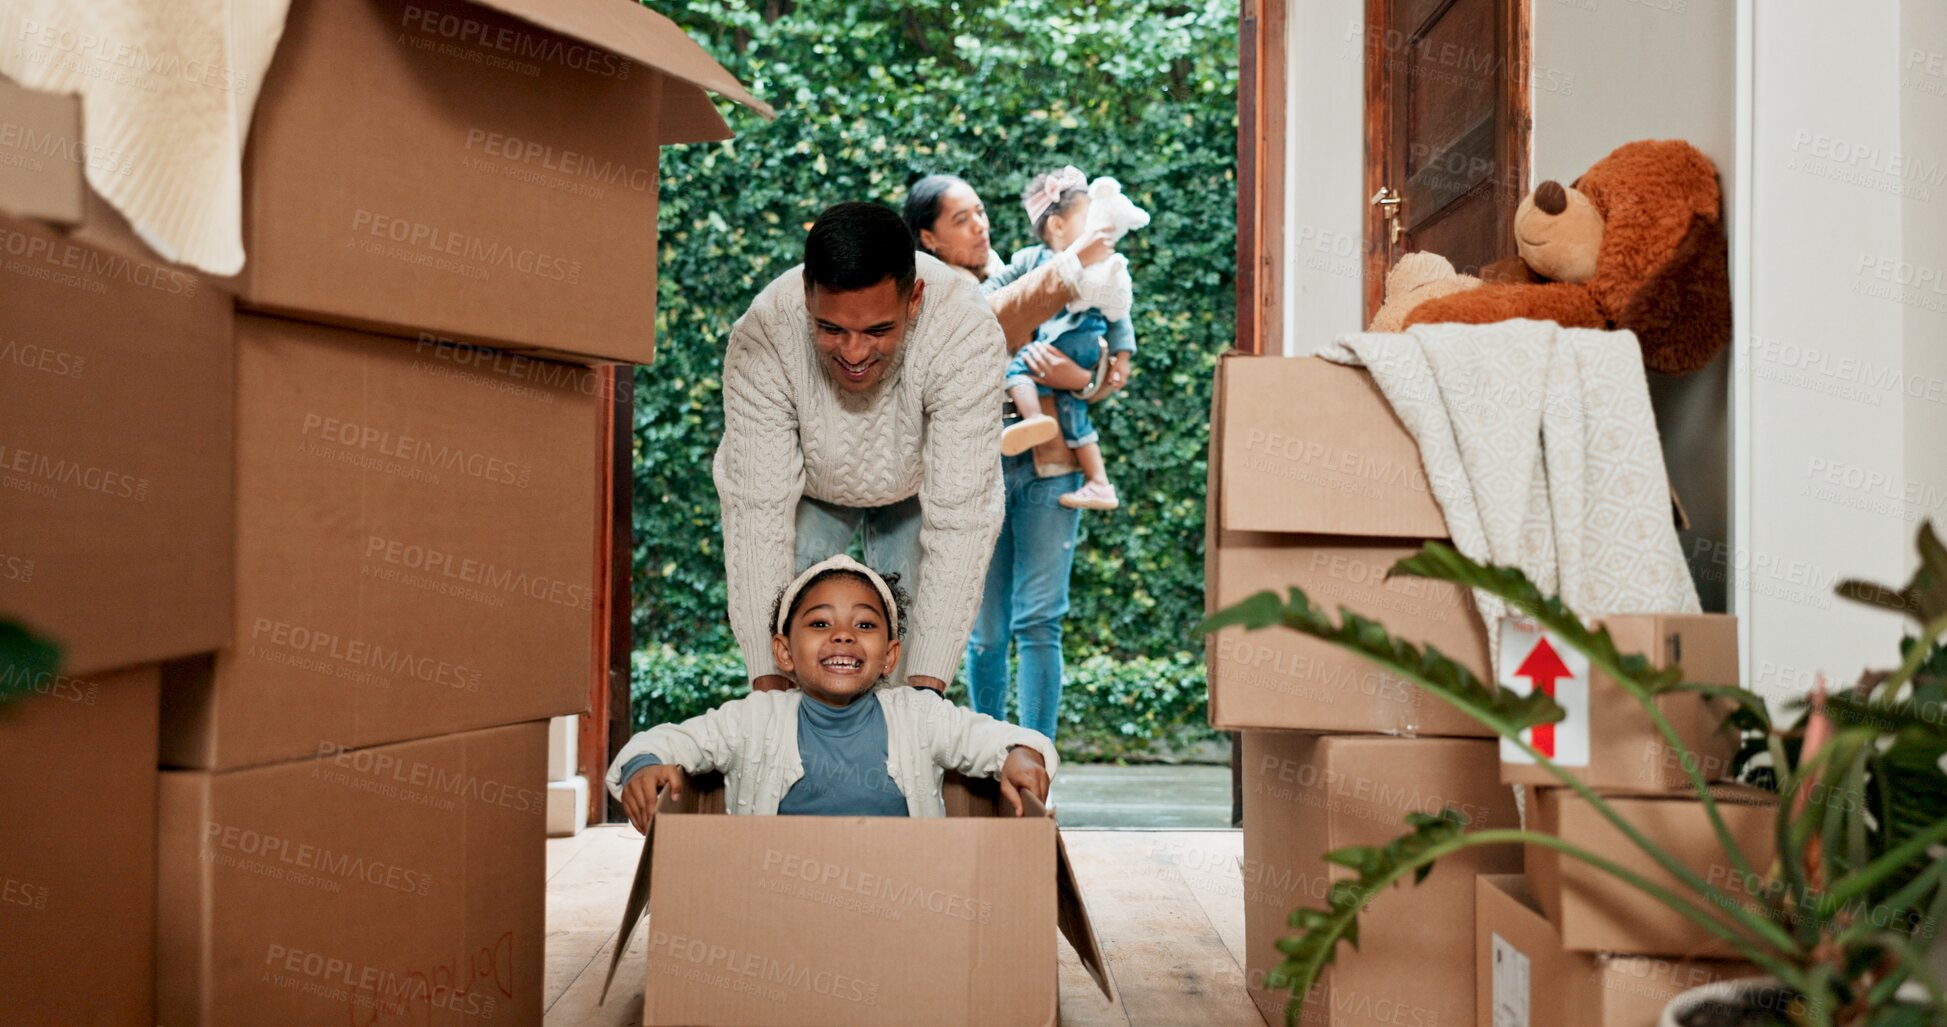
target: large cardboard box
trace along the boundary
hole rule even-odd
[[[233,349],[231,299],[192,273],[77,244],[34,222],[0,216],[0,442],[0,614],[19,618],[63,645],[66,672],[80,676],[214,649],[230,640],[232,593]]]
[[[720,777],[692,779],[679,803],[667,799],[651,823],[608,971],[610,980],[645,909],[649,910],[644,1022],[651,1027],[726,1025],[769,1027],[821,1025],[1049,1024],[1058,1022],[1057,931],[1068,939],[1110,1002],[1115,995],[1054,819],[1029,795],[1028,817],[1003,816],[995,782],[948,776],[945,819],[726,816]]]
[[[156,1019],[173,1027],[194,1025],[355,1023],[524,1024],[540,1022],[544,934],[544,725],[538,722],[367,749],[333,749],[311,760],[230,772],[172,771],[160,775]]]
[[[306,757],[323,742],[357,748],[581,711],[594,667],[596,552],[601,529],[599,431],[607,411],[592,369],[404,340],[272,318],[238,317],[237,642],[210,661],[178,667],[165,701],[164,759],[170,766],[221,769]]]
[[[0,707],[0,843],[0,937],[6,938],[6,957],[0,960],[0,1020],[17,1024],[114,1025],[155,1022],[151,987],[154,965],[158,670],[152,666],[84,678],[61,675],[33,683],[30,693]]]
[[[1282,595],[1295,584],[1330,612],[1344,607],[1378,620],[1401,639],[1431,644],[1489,681],[1488,636],[1468,594],[1446,583],[1414,579],[1385,580],[1390,566],[1446,532],[1443,518],[1427,483],[1416,446],[1366,372],[1314,358],[1228,357],[1219,363],[1214,391],[1206,549],[1206,596],[1212,610],[1270,588]],[[1207,640],[1211,723],[1224,729],[1283,729],[1487,737],[1491,731],[1358,656],[1285,630],[1244,631],[1233,627]]]
[[[1323,908],[1333,881],[1356,877],[1350,869],[1324,862],[1324,853],[1348,846],[1381,845],[1407,833],[1406,814],[1457,808],[1475,828],[1507,828],[1517,825],[1512,790],[1496,779],[1494,743],[1484,740],[1330,736],[1283,732],[1245,732],[1242,740],[1246,962],[1250,991],[1268,1025],[1282,1025],[1290,993],[1264,988],[1265,976],[1284,960],[1275,943],[1289,932],[1288,917],[1299,906]],[[1426,881],[1378,895],[1361,917],[1358,949],[1343,947],[1306,1000],[1303,1023],[1329,1025],[1466,1023],[1473,1012],[1473,875],[1518,871],[1522,857],[1518,847],[1477,848],[1438,862]]]
[[[95,155],[82,143],[80,96],[28,89],[0,76],[0,211],[68,226],[80,221],[84,188],[84,166],[91,160],[106,160],[118,172],[126,165],[114,163],[112,154]]]
[[[1526,854],[1526,871],[1534,894],[1569,951],[1728,959],[1737,952],[1710,932],[1621,881],[1550,847],[1529,845]],[[1755,902],[1763,897],[1762,883],[1742,878],[1720,845],[1701,804],[1690,790],[1607,795],[1602,798],[1626,821],[1681,864],[1736,901]],[[1593,852],[1669,890],[1685,895],[1695,894],[1630,841],[1581,797],[1564,788],[1542,788],[1529,790],[1527,826]],[[1717,808],[1751,868],[1762,875],[1775,854],[1776,795],[1744,786],[1713,785]]]
[[[1638,701],[1608,676],[1592,671],[1586,676],[1585,701],[1564,702],[1569,718],[1550,727],[1559,743],[1553,759],[1595,790],[1670,790],[1690,784],[1683,753],[1668,744]],[[1641,653],[1657,668],[1682,666],[1685,681],[1721,685],[1739,685],[1736,617],[1722,614],[1633,614],[1600,618],[1621,654]],[[1691,693],[1663,695],[1654,701],[1707,781],[1728,779],[1738,744],[1736,733],[1724,724],[1732,704]],[[1559,786],[1560,782],[1510,743],[1503,742],[1501,775],[1504,782]],[[1523,662],[1512,652],[1502,662],[1504,679]],[[1505,679],[1501,685],[1526,691],[1530,681]]]
[[[1759,972],[1748,963],[1571,952],[1562,949],[1560,938],[1542,912],[1525,878],[1519,875],[1482,875],[1476,879],[1476,1025],[1495,1027],[1654,1027],[1663,1008],[1681,992],[1720,980],[1754,975]]]
[[[667,18],[635,3],[533,0],[296,0],[261,92],[245,157],[245,265],[239,296],[255,309],[409,336],[429,335],[597,360],[647,362],[652,358],[656,293],[658,158],[662,144],[727,139],[729,131],[705,90],[770,113]]]

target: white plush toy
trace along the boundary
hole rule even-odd
[[[1076,299],[1068,304],[1068,311],[1078,312],[1093,308],[1099,309],[1106,318],[1112,321],[1129,316],[1133,301],[1133,288],[1124,255],[1116,254],[1106,260],[1084,268]],[[1130,231],[1149,225],[1150,215],[1127,197],[1118,181],[1106,176],[1095,179],[1089,186],[1090,204],[1084,230],[1108,229],[1111,241],[1119,240]]]

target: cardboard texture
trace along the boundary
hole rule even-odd
[[[194,274],[73,243],[34,221],[0,216],[0,438],[0,614],[15,616],[64,645],[66,672],[80,676],[214,649],[230,640],[232,596],[233,351],[231,300]]]
[[[596,550],[605,512],[600,509],[599,430],[608,411],[593,370],[475,350],[414,343],[279,319],[238,317],[237,642],[208,662],[176,668],[165,706],[163,755],[168,766],[223,769],[311,756],[322,743],[354,748],[579,712],[586,704],[595,653]]]
[[[0,935],[8,942],[0,968],[0,1019],[16,1024],[109,1025],[156,1022],[152,1001],[154,961],[158,671],[153,666],[83,678],[62,675],[35,682],[30,693],[0,708],[0,833]]]
[[[1535,896],[1569,951],[1697,958],[1735,957],[1735,950],[1702,928],[1620,881],[1577,860],[1562,857],[1554,848],[1527,846],[1526,871]],[[1721,848],[1701,803],[1687,791],[1603,796],[1616,813],[1687,868],[1734,899],[1755,900],[1762,897],[1762,884],[1743,880]],[[1674,892],[1693,893],[1639,849],[1583,799],[1566,789],[1540,788],[1529,791],[1527,826],[1598,854]],[[1720,785],[1712,787],[1718,810],[1749,864],[1762,873],[1774,856],[1775,795],[1744,786]]]
[[[1589,759],[1585,766],[1565,765],[1594,790],[1671,790],[1689,785],[1682,754],[1667,743],[1638,702],[1609,677],[1593,671],[1589,685]],[[1607,616],[1596,623],[1608,629],[1620,653],[1642,653],[1656,667],[1682,666],[1686,682],[1739,685],[1736,617],[1722,614],[1644,614]],[[1673,694],[1654,700],[1685,748],[1695,755],[1694,764],[1709,782],[1728,778],[1738,742],[1735,732],[1724,726],[1732,704],[1694,694]],[[1503,782],[1558,786],[1559,780],[1537,765],[1502,759],[1501,775]]]
[[[692,779],[680,803],[666,799],[650,827],[609,967],[609,984],[634,929],[648,931],[645,1025],[903,1025],[917,1023],[1056,1024],[1058,1015],[1056,927],[1113,1002],[1113,990],[1054,820],[1031,796],[1025,819],[1001,814],[996,785],[948,775],[945,819],[726,816],[719,778]],[[653,916],[638,925],[653,896]]]
[[[1488,636],[1468,594],[1446,583],[1385,577],[1393,563],[1418,551],[1425,540],[1445,536],[1444,521],[1426,482],[1416,446],[1365,372],[1314,358],[1227,357],[1219,363],[1213,397],[1206,547],[1206,596],[1211,611],[1267,589],[1282,594],[1294,584],[1328,611],[1344,607],[1379,620],[1400,637],[1431,644],[1488,679]],[[1358,656],[1288,631],[1232,629],[1206,640],[1211,723],[1226,730],[1287,729],[1487,738],[1492,732]]]
[[[1275,941],[1288,933],[1288,917],[1298,906],[1323,907],[1333,881],[1356,876],[1351,870],[1324,862],[1323,854],[1345,846],[1383,844],[1406,833],[1405,815],[1457,807],[1476,828],[1516,826],[1513,791],[1496,780],[1494,743],[1483,740],[1331,736],[1286,732],[1245,732],[1242,743],[1246,967],[1251,995],[1268,1024],[1282,1025],[1290,993],[1264,988],[1265,976],[1283,961]],[[1522,855],[1516,847],[1479,848],[1441,861],[1424,883],[1396,888],[1376,898],[1361,918],[1359,948],[1343,947],[1309,996],[1302,1016],[1307,1025],[1465,1024],[1474,1013],[1473,875],[1518,871]]]
[[[81,105],[79,95],[51,93],[22,87],[0,76],[0,211],[62,225],[73,225],[81,219],[85,167],[90,160],[105,162],[105,166],[122,172],[126,165],[116,163],[112,154],[93,154],[83,145],[81,133]]]
[[[412,337],[422,334],[594,361],[651,361],[656,292],[658,159],[662,144],[723,139],[730,134],[704,89],[770,114],[671,22],[645,7],[608,0],[490,0],[296,0],[264,84],[245,157],[245,270],[239,281],[240,298],[254,309]]]
[[[329,752],[317,759],[231,772],[175,771],[162,773],[159,820],[157,1022],[178,1025],[341,1023],[540,1023],[544,934],[544,725],[537,722],[368,749]]]
[[[1476,878],[1475,957],[1476,1024],[1486,1027],[1654,1027],[1664,1006],[1683,991],[1720,980],[1756,975],[1758,971],[1746,963],[1567,952],[1542,912],[1525,879],[1519,875],[1483,875]]]

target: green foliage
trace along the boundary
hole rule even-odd
[[[58,670],[62,655],[60,647],[54,642],[11,620],[0,619],[0,705],[24,696],[51,677]]]
[[[636,371],[634,625],[642,644],[701,655],[681,673],[705,673],[715,655],[736,653],[727,621],[718,506],[709,464],[721,430],[721,355],[732,324],[763,285],[798,261],[805,229],[823,207],[844,199],[902,200],[907,184],[931,172],[967,177],[987,202],[1001,255],[1034,242],[1016,199],[1033,172],[1073,162],[1091,175],[1114,174],[1154,221],[1124,242],[1136,288],[1137,370],[1127,391],[1093,411],[1124,510],[1083,516],[1067,630],[1076,691],[1102,695],[1113,722],[1076,725],[1081,730],[1160,729],[1201,716],[1202,672],[1161,671],[1143,659],[1181,648],[1182,629],[1202,612],[1203,489],[1211,367],[1234,334],[1236,4],[1230,0],[1123,0],[1112,5],[1065,0],[653,0],[779,113],[774,123],[726,105],[733,141],[665,149],[662,168],[656,364]],[[1147,681],[1175,704],[1166,710],[1138,694]],[[1098,657],[1133,668],[1126,678],[1099,669]]]
[[[1141,760],[1184,749],[1219,736],[1207,724],[1205,679],[1199,655],[1178,651],[1164,657],[1121,660],[1099,654],[1070,663],[1059,715],[1058,745],[1063,758],[1090,761]],[[746,693],[741,657],[733,654],[679,652],[674,646],[661,645],[636,652],[633,665],[632,710],[635,730],[692,716]],[[949,696],[966,704],[964,685],[957,681],[949,687]]]

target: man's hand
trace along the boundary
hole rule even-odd
[[[630,822],[638,831],[646,834],[657,807],[660,793],[666,789],[673,798],[680,798],[686,782],[686,776],[681,766],[670,764],[659,764],[643,768],[630,777],[623,787],[621,801]]]
[[[1019,352],[1035,380],[1052,388],[1063,391],[1076,391],[1086,387],[1092,376],[1092,369],[1080,366],[1047,341],[1027,344]]]
[[[1082,266],[1086,267],[1108,259],[1113,254],[1115,244],[1111,238],[1112,230],[1105,228],[1097,228],[1084,233],[1064,251],[1074,255]]]
[[[773,674],[758,677],[751,682],[752,691],[779,691],[792,689],[796,686],[791,679],[783,675]]]
[[[1111,359],[1107,373],[1108,380],[1095,398],[1097,402],[1107,399],[1123,389],[1128,384],[1131,371],[1131,354],[1126,351],[1115,353]]]
[[[945,682],[937,678],[921,675],[910,675],[907,679],[907,684],[913,687],[927,688],[944,695],[947,686]]]
[[[1050,779],[1040,754],[1030,747],[1016,746],[1010,749],[1001,771],[1000,784],[1002,794],[1011,805],[1017,817],[1025,814],[1021,791],[1030,791],[1045,804],[1049,791]]]

